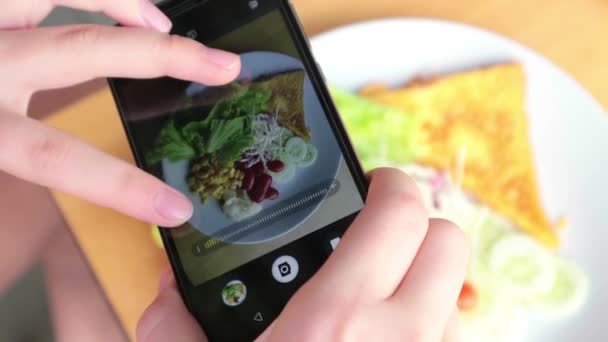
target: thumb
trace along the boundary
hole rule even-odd
[[[147,308],[138,324],[136,335],[139,342],[164,342],[168,341],[183,342],[206,342],[207,338],[196,321],[185,307],[177,289],[171,272],[170,270],[162,276],[160,293],[154,302]]]

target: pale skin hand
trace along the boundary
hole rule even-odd
[[[235,78],[241,69],[238,56],[207,48],[189,39],[167,36],[171,23],[146,0],[0,0],[0,86],[0,169],[23,179],[66,192],[137,218],[164,226],[177,226],[189,218],[192,212],[191,202],[159,180],[122,161],[116,159],[71,136],[46,126],[25,116],[30,98],[36,91],[68,86],[99,77],[153,78],[165,75],[212,85],[224,84]],[[453,338],[456,325],[453,317],[466,263],[466,242],[459,229],[447,221],[428,220],[413,181],[395,170],[381,170],[374,174],[367,205],[326,265],[295,295],[277,321],[258,340],[263,342],[304,341],[436,341]],[[160,295],[140,321],[138,336],[141,341],[205,341],[204,334],[186,310],[169,272],[162,282]],[[103,12],[129,28],[90,26],[34,28],[56,4],[87,10]]]
[[[300,342],[316,341],[347,342],[388,341],[411,342],[458,342],[458,330],[456,304],[464,279],[468,255],[467,241],[462,231],[449,221],[429,219],[422,203],[421,196],[413,181],[400,171],[389,169],[379,169],[372,173],[369,197],[365,207],[345,235],[338,247],[320,271],[296,293],[279,317],[257,341],[262,342]],[[205,336],[183,305],[172,275],[169,270],[161,279],[160,294],[141,319],[137,330],[138,341],[147,342],[167,341],[192,342],[206,341]]]
[[[0,169],[23,179],[45,186],[63,191],[142,220],[169,227],[180,225],[192,215],[192,204],[183,196],[154,177],[123,161],[114,158],[69,135],[26,117],[27,108],[31,97],[37,91],[69,86],[99,77],[150,78],[166,76],[213,85],[224,84],[234,79],[240,71],[240,59],[236,55],[208,48],[192,40],[167,34],[171,27],[171,22],[147,0],[0,0],[0,104]],[[91,25],[64,26],[47,28],[35,27],[54,7],[59,5],[91,11],[103,12],[127,27],[110,27]]]

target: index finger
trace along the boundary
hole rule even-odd
[[[209,48],[193,40],[180,36],[163,34],[139,28],[112,27],[93,25],[78,25],[74,26],[51,27],[17,32],[4,38],[4,42],[11,49],[2,56],[2,68],[8,70],[28,70],[28,73],[15,75],[17,86],[25,87],[31,91],[64,87],[99,77],[152,78],[165,76],[212,85],[223,85],[235,79],[240,71],[240,56],[231,53]]]
[[[68,193],[103,206],[111,208],[133,217],[167,227],[177,226],[189,219],[193,211],[191,202],[183,195],[152,176],[127,163],[102,152],[70,135],[46,126],[39,122],[26,117],[0,113],[0,169],[20,178],[45,186]]]

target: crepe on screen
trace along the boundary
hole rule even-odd
[[[278,111],[277,120],[280,125],[287,128],[306,141],[310,141],[310,131],[306,124],[304,110],[304,87],[305,73],[301,70],[296,70],[274,75],[267,79],[257,80],[250,85],[251,89],[271,91],[271,96],[267,106],[269,107],[264,110],[270,113],[274,113]]]

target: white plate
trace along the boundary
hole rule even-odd
[[[396,85],[415,76],[438,74],[504,61],[520,61],[525,67],[527,79],[527,107],[530,121],[531,137],[544,205],[552,219],[566,212],[571,224],[563,236],[563,245],[559,252],[573,258],[590,274],[592,287],[589,301],[580,314],[569,319],[553,322],[533,322],[526,341],[608,341],[608,329],[606,325],[608,314],[608,273],[605,261],[608,254],[604,253],[608,246],[608,207],[605,194],[608,188],[608,117],[599,103],[576,82],[550,62],[522,45],[489,32],[456,23],[423,19],[394,19],[362,23],[338,29],[316,37],[312,42],[314,53],[330,84],[352,91],[371,81],[381,81]]]
[[[216,237],[228,242],[244,244],[257,243],[273,239],[292,230],[312,214],[321,203],[325,196],[309,197],[310,193],[318,193],[319,189],[316,185],[322,182],[332,183],[336,176],[341,159],[341,153],[329,125],[323,115],[318,115],[323,111],[310,80],[307,76],[303,83],[305,120],[311,132],[311,142],[318,148],[318,157],[314,164],[305,168],[296,168],[295,175],[291,181],[281,184],[274,182],[272,186],[279,190],[279,197],[272,201],[264,201],[262,205],[264,209],[258,215],[241,222],[235,222],[225,216],[218,202],[212,199],[204,206],[198,196],[191,193],[186,182],[190,161],[182,161],[173,164],[165,159],[162,163],[164,180],[190,198],[194,206],[193,216],[189,222],[194,228],[208,236]],[[297,70],[304,70],[302,63],[295,58],[279,53],[260,51],[246,53],[241,56],[243,66],[238,80],[254,80],[259,77]],[[190,96],[206,89],[204,85],[192,84],[186,91]],[[220,237],[233,232],[247,230],[251,232],[235,237]],[[305,207],[299,207],[303,197],[310,198]]]

